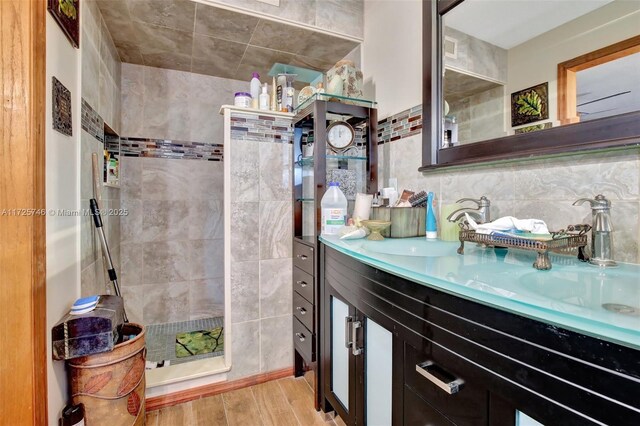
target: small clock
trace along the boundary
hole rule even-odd
[[[341,152],[353,144],[355,137],[355,132],[352,126],[348,123],[344,121],[335,121],[327,127],[327,143],[335,152]]]

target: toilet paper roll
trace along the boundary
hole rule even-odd
[[[352,218],[357,218],[361,220],[369,220],[370,216],[372,200],[373,200],[373,195],[361,193],[357,193],[356,196],[355,205],[353,214]]]

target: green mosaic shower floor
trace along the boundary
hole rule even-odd
[[[175,348],[177,357],[181,358],[221,351],[224,349],[224,340],[223,327],[218,327],[211,330],[199,330],[195,331],[178,333],[176,336],[176,343]]]

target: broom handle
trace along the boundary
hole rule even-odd
[[[100,176],[98,166],[98,155],[95,153],[92,154],[92,162],[93,192],[94,198],[90,200],[90,206],[91,214],[94,220],[94,224],[98,233],[100,239],[103,255],[106,262],[106,266],[110,281],[112,281],[116,295],[122,297],[115,269],[112,260],[109,248],[107,242],[99,209],[98,199],[100,195],[99,191],[100,185]],[[125,323],[129,322],[123,305],[123,318]]]

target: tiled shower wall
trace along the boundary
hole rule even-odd
[[[93,197],[91,154],[97,152],[100,173],[102,173],[104,141],[103,124],[107,123],[117,133],[120,128],[120,62],[113,43],[94,0],[81,2],[81,49],[82,53],[81,90],[82,101],[81,114],[82,127],[81,134],[81,202],[80,206],[83,211],[81,217],[81,295],[104,294],[109,281],[103,264],[101,248],[91,217],[87,214],[89,207],[89,199]],[[120,206],[120,194],[118,189],[103,187],[101,191],[101,200],[100,207],[103,212],[103,219],[107,239],[115,266],[119,271],[120,217],[116,213]]]
[[[617,152],[579,154],[550,159],[543,159],[513,162],[508,164],[479,166],[462,170],[444,170],[422,174],[417,171],[421,164],[422,134],[416,134],[379,145],[379,167],[380,185],[387,186],[389,177],[397,177],[399,189],[427,190],[435,192],[438,205],[455,203],[457,199],[465,197],[478,198],[485,194],[491,201],[491,217],[496,218],[507,215],[523,218],[539,218],[545,220],[553,231],[574,223],[591,223],[591,210],[586,206],[571,206],[577,198],[593,197],[601,192],[612,201],[615,260],[640,264],[640,148],[636,147]],[[386,120],[394,120],[393,115]]]
[[[231,232],[230,240],[231,250],[230,268],[231,290],[232,351],[233,363],[229,378],[238,378],[288,367],[292,365],[292,319],[291,306],[292,288],[291,284],[292,266],[292,152],[291,119],[232,113],[231,140],[224,158],[231,166],[230,186]]]
[[[163,323],[224,315],[223,175],[222,151],[223,135],[223,120],[219,113],[221,104],[233,103],[233,93],[248,89],[248,83],[227,79],[124,63],[122,67],[122,133],[124,137],[122,167],[122,206],[129,211],[122,219],[122,284],[129,316],[145,324]]]
[[[219,316],[224,315],[224,271],[223,216],[223,163],[218,161],[126,157],[122,158],[122,207],[129,213],[122,217],[121,250],[121,283],[129,318],[147,325]]]

